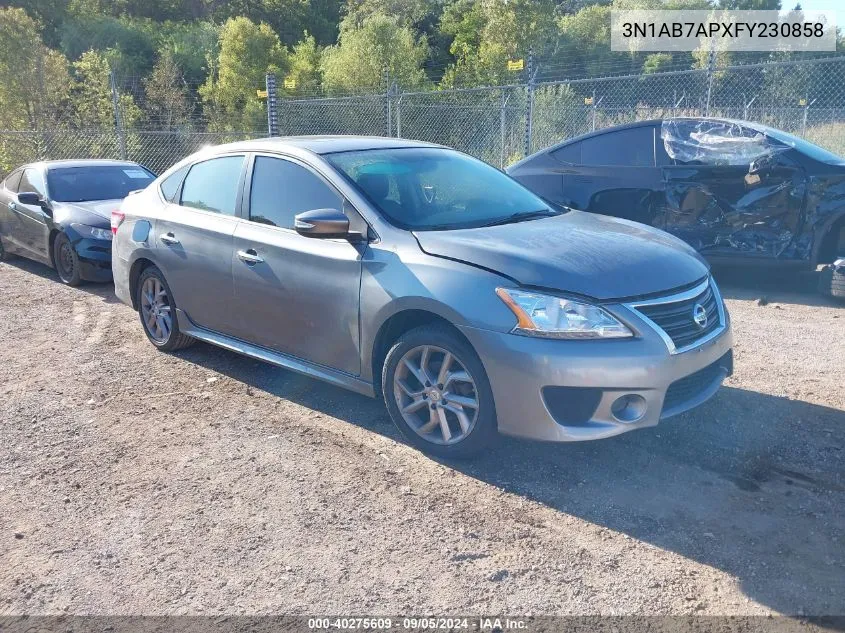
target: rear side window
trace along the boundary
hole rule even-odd
[[[19,184],[23,173],[20,169],[19,171],[14,172],[6,178],[5,183],[5,187],[8,191],[16,193],[19,189],[18,190]]]
[[[249,219],[254,222],[285,228],[293,228],[295,215],[305,211],[328,208],[342,210],[342,201],[339,195],[314,173],[299,165],[287,160],[258,156],[254,162],[250,198]]]
[[[182,188],[181,205],[231,216],[236,214],[238,187],[244,159],[244,156],[227,156],[199,162],[193,165],[187,175]]]
[[[654,127],[637,127],[607,133],[581,141],[581,163],[585,165],[598,166],[654,167]]]
[[[46,197],[46,188],[44,180],[40,172],[35,169],[26,169],[20,181],[18,191],[21,192],[32,192],[37,193],[43,197]]]
[[[180,187],[191,165],[188,165],[181,168],[163,180],[160,185],[160,189],[163,197],[170,202],[174,202]]]

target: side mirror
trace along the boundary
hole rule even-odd
[[[294,228],[302,236],[321,239],[344,238],[349,237],[349,221],[347,216],[339,210],[333,209],[318,209],[296,214]]]
[[[52,217],[52,211],[44,198],[35,192],[22,192],[17,194],[18,202],[25,205],[33,206],[37,206],[41,208],[45,215]]]
[[[38,194],[34,192],[22,192],[17,195],[18,200],[21,204],[33,206],[43,206],[45,203],[44,199]]]

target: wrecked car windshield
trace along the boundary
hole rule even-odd
[[[379,149],[327,154],[328,161],[361,190],[391,223],[408,230],[448,230],[514,223],[563,213],[551,206],[505,174],[481,161],[451,150],[436,148],[419,147],[413,148]]]
[[[806,140],[788,133],[772,128],[766,128],[766,134],[780,142],[785,144],[797,150],[815,160],[825,163],[835,165],[845,165],[845,159]]]

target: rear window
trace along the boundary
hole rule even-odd
[[[51,199],[60,202],[77,202],[99,200],[123,199],[132,191],[146,188],[155,178],[154,174],[139,165],[108,165],[102,166],[54,167],[47,171],[47,183]]]
[[[654,127],[636,127],[606,133],[598,136],[586,139],[581,142],[581,163],[590,166],[650,167],[654,166]]]

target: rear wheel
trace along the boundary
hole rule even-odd
[[[196,340],[191,337],[180,332],[176,314],[176,306],[173,300],[172,294],[159,268],[152,266],[147,268],[141,273],[137,287],[137,303],[140,317],[144,331],[151,343],[163,351],[173,351],[184,348],[192,344]]]
[[[822,269],[819,280],[819,289],[822,294],[836,298],[841,300],[845,300],[845,259],[840,259],[832,265],[828,266]]]
[[[496,436],[496,420],[492,391],[482,364],[474,350],[462,339],[448,328],[440,326],[423,326],[407,332],[392,347],[386,357],[382,378],[382,391],[388,411],[396,425],[411,444],[426,452],[443,457],[465,457],[476,454],[489,446]]]
[[[63,233],[59,233],[54,240],[53,249],[53,259],[57,273],[61,281],[66,284],[72,286],[78,286],[82,281],[80,264],[78,256],[68,237]]]

